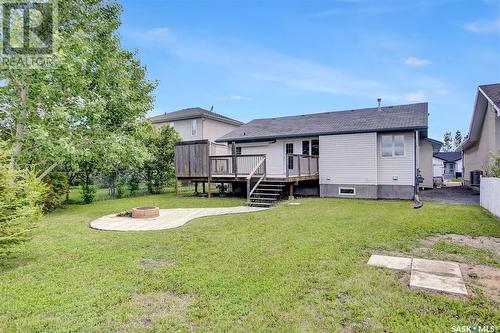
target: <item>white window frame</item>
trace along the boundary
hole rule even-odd
[[[191,122],[191,136],[197,136],[197,119],[192,119]]]
[[[356,194],[356,188],[354,187],[339,187],[338,192],[339,195],[342,196],[355,196]],[[353,190],[353,193],[342,193],[342,190]]]
[[[405,135],[403,134],[384,134],[386,135],[381,135],[380,144],[380,156],[383,158],[402,158],[406,156]],[[391,155],[385,156],[384,157],[383,140],[384,137],[390,137],[391,139],[392,144],[391,149]],[[402,137],[403,139],[403,154],[401,155],[396,155],[395,152],[396,152],[395,137]]]

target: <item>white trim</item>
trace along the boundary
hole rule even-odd
[[[345,196],[355,196],[356,194],[356,188],[354,187],[339,187],[338,191],[338,195]],[[342,190],[353,190],[353,193],[342,193],[341,194]]]

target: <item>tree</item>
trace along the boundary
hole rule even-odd
[[[36,225],[36,221],[42,211],[42,203],[45,187],[41,182],[37,181],[34,172],[25,171],[15,171],[10,170],[10,151],[6,148],[6,144],[0,141],[0,259],[6,256],[12,251],[12,247],[28,239],[30,232]]]
[[[454,148],[456,151],[461,144],[462,142],[462,135],[460,131],[458,129],[455,134],[454,141]]]
[[[91,163],[84,163],[81,158],[87,158],[91,161],[102,160],[100,156],[90,157],[101,153],[96,147],[106,146],[106,154],[130,158],[122,152],[110,151],[123,149],[123,145],[115,144],[121,140],[129,143],[139,122],[152,107],[153,99],[151,94],[157,84],[146,79],[145,69],[135,58],[135,54],[121,48],[117,32],[120,22],[121,7],[113,1],[97,0],[60,0],[59,13],[58,49],[55,55],[55,66],[43,69],[1,69],[0,76],[7,84],[0,89],[0,123],[3,129],[2,133],[12,148],[10,170],[22,169],[25,165],[34,165],[40,179],[59,166],[64,166],[68,159],[76,160],[76,165],[85,164],[88,168]],[[135,141],[134,146],[141,144]]]
[[[445,152],[450,152],[453,150],[452,145],[452,136],[451,132],[447,132],[444,134],[443,141],[443,145],[442,150]]]
[[[491,177],[495,177],[500,178],[500,154],[492,154],[491,156],[490,163],[486,170],[486,176]]]
[[[143,123],[143,136],[151,153],[151,158],[145,161],[144,168],[144,175],[147,187],[149,192],[154,194],[161,193],[167,185],[169,180],[173,178],[174,174],[174,160],[175,142],[180,141],[180,137],[177,133],[171,126],[167,125],[162,126],[159,130],[155,129],[153,125],[149,123]]]

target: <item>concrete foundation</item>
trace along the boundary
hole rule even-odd
[[[370,199],[403,199],[408,200],[413,199],[414,193],[414,187],[410,185],[364,185],[342,184],[320,184],[320,197],[325,197],[359,198]],[[355,188],[355,195],[345,195],[339,194],[339,188]]]

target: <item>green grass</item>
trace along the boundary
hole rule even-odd
[[[258,213],[207,217],[195,220],[178,229],[152,232],[104,232],[90,229],[87,224],[96,217],[142,205],[157,205],[161,207],[216,207],[241,205],[244,201],[233,198],[214,199],[179,197],[168,194],[97,202],[91,205],[70,205],[45,217],[32,241],[21,246],[15,258],[3,264],[0,276],[0,331],[77,332],[139,331],[148,329],[155,331],[269,331],[419,332],[451,331],[452,325],[492,325],[500,323],[499,306],[480,295],[470,299],[458,299],[450,296],[412,290],[400,281],[401,274],[365,265],[373,251],[409,251],[418,246],[418,240],[435,233],[500,236],[500,222],[479,207],[446,205],[430,202],[416,211],[408,201],[371,201],[340,199],[302,199],[300,206],[291,206],[283,202],[276,208]],[[151,259],[167,263],[158,267],[139,266],[140,259]]]

